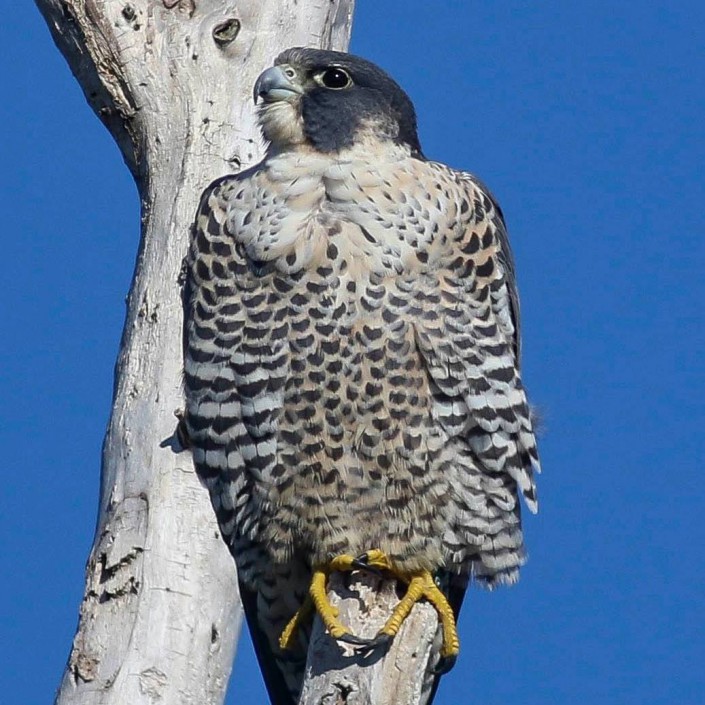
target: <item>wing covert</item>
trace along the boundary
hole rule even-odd
[[[435,416],[452,438],[462,439],[485,476],[483,482],[485,498],[504,511],[518,514],[514,486],[518,486],[530,511],[536,511],[537,503],[533,476],[539,465],[530,412],[520,375],[519,310],[513,259],[502,214],[489,192],[471,174],[451,172],[460,188],[455,210],[460,215],[446,249],[445,260],[439,263],[440,315],[417,322],[417,342],[434,384]]]

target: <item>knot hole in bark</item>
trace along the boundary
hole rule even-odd
[[[138,13],[135,7],[131,3],[126,3],[123,7],[121,11],[121,15],[128,25],[132,27],[132,29],[136,31],[141,28],[141,24],[139,20]]]
[[[234,41],[238,35],[241,28],[241,21],[235,18],[230,18],[216,25],[212,33],[213,38],[215,42],[220,48],[224,48]]]

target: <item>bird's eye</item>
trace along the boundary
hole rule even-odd
[[[352,80],[349,74],[343,69],[339,67],[333,67],[322,72],[316,77],[321,85],[327,88],[337,90],[343,89],[352,85]]]

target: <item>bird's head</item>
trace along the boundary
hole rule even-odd
[[[322,153],[337,153],[365,140],[389,142],[406,147],[413,156],[421,157],[421,148],[418,140],[415,111],[411,100],[395,81],[377,66],[363,59],[346,53],[305,48],[291,48],[279,55],[273,66],[262,73],[255,84],[254,95],[263,136],[276,151],[306,146]]]

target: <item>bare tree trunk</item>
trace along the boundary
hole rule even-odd
[[[71,654],[57,698],[59,705],[217,704],[223,701],[241,619],[233,562],[219,536],[207,493],[196,478],[189,453],[176,454],[173,411],[181,407],[181,308],[178,278],[189,230],[202,189],[215,178],[257,161],[261,151],[250,100],[254,80],[280,50],[295,44],[345,49],[351,28],[352,0],[35,0],[90,103],[115,138],[138,185],[142,207],[142,237],[117,367],[113,410],[104,445],[100,505],[95,541],[87,565],[85,594]]]

